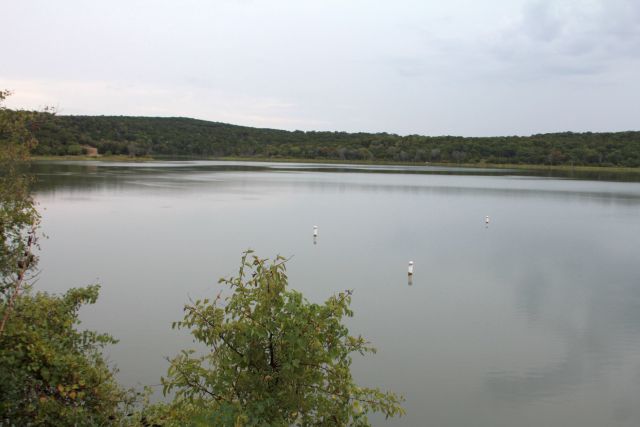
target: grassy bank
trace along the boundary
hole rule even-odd
[[[35,161],[100,161],[123,162],[142,162],[156,160],[153,158],[148,156],[138,157],[134,157],[123,155],[103,155],[99,156],[69,155],[58,156],[48,155],[35,155],[30,158]]]

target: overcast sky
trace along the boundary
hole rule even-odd
[[[466,136],[526,134],[559,131],[612,131],[640,129],[640,0],[317,0],[101,1],[1,0],[0,9],[0,87],[15,91],[7,105],[28,109],[54,106],[61,114],[183,116],[252,126],[305,130],[384,131],[392,133]]]

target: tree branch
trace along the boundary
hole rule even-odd
[[[14,290],[8,302],[0,327],[0,335],[2,335],[4,331],[6,323],[12,310],[21,288],[26,272],[30,266],[33,258],[32,251],[32,247],[35,243],[36,239],[36,229],[39,222],[33,221],[28,237],[27,247],[25,251],[23,260],[19,264],[20,268]]]

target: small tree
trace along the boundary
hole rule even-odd
[[[287,289],[286,260],[279,256],[271,264],[248,251],[243,254],[238,277],[219,280],[230,287],[233,293],[224,299],[220,293],[214,300],[203,299],[185,306],[184,321],[174,323],[174,327],[190,329],[195,339],[211,349],[199,357],[194,350],[184,351],[171,361],[167,379],[162,379],[165,394],[175,390],[174,409],[181,422],[208,425],[241,426],[288,426],[292,425],[353,426],[368,426],[367,412],[383,412],[387,417],[404,414],[400,404],[402,399],[394,394],[357,386],[351,374],[352,353],[371,353],[376,352],[364,338],[351,336],[342,321],[344,317],[354,315],[350,309],[351,290],[331,297],[323,304],[311,304],[298,292]]]

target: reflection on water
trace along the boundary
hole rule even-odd
[[[109,351],[126,385],[156,384],[166,368],[165,358],[190,345],[189,337],[171,330],[168,325],[181,317],[182,303],[217,291],[216,278],[234,273],[241,251],[251,246],[262,256],[293,256],[288,268],[291,285],[316,302],[346,288],[354,289],[352,330],[370,339],[380,352],[372,358],[354,358],[354,373],[362,384],[392,389],[406,396],[407,417],[390,421],[374,418],[374,425],[495,426],[640,426],[640,250],[640,183],[633,182],[589,181],[527,174],[520,171],[488,171],[429,168],[210,162],[195,162],[105,163],[39,163],[33,168],[38,177],[37,197],[44,210],[44,230],[51,238],[43,242],[39,287],[55,291],[98,281],[103,285],[100,303],[82,313],[85,326],[109,331],[122,341]],[[407,274],[407,261],[416,261],[416,277]],[[316,237],[311,233],[315,223],[323,233]]]
[[[533,196],[567,198],[604,199],[610,202],[637,204],[640,194],[636,182],[625,184],[613,182],[573,181],[552,180],[533,176],[512,176],[512,172],[525,173],[521,171],[491,169],[390,166],[365,166],[331,165],[327,167],[316,165],[211,161],[127,163],[105,162],[37,162],[34,168],[39,179],[38,191],[115,191],[130,187],[187,192],[196,192],[216,184],[221,191],[237,191],[237,181],[228,178],[234,172],[248,178],[256,177],[256,186],[283,183],[288,186],[311,187],[318,191],[338,189],[344,192],[347,188],[372,192],[389,191],[419,193],[423,192],[451,194],[455,192],[473,195],[491,194],[508,195],[512,197],[529,197]],[[302,175],[302,179],[292,181],[291,174],[297,171],[315,172],[335,172],[320,180],[316,179],[317,174]],[[345,173],[362,172],[363,170],[377,173],[364,181],[345,176]],[[468,178],[470,174],[486,177],[499,177],[503,179],[476,181]],[[617,174],[631,180],[640,176]],[[563,177],[567,173],[553,171]],[[264,178],[265,172],[274,172]],[[394,173],[390,177],[383,173]]]

